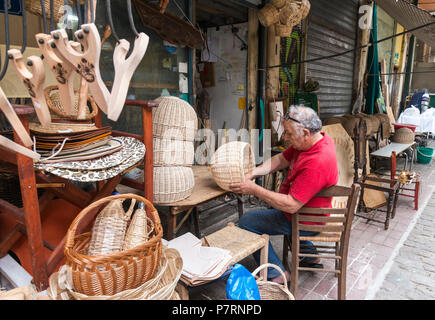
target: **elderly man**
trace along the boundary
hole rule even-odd
[[[230,188],[237,193],[254,195],[268,203],[273,208],[249,211],[242,216],[239,222],[239,227],[258,234],[281,235],[291,235],[291,214],[295,213],[302,207],[331,207],[331,198],[325,198],[313,197],[322,189],[335,185],[338,181],[338,171],[335,147],[331,138],[321,131],[322,125],[321,121],[313,109],[301,105],[291,106],[282,120],[284,128],[284,138],[291,146],[281,153],[271,158],[247,174],[244,182],[231,184]],[[278,193],[263,188],[255,183],[253,179],[288,167],[288,175],[282,184]],[[282,283],[289,280],[289,273],[285,271],[282,262],[269,242],[269,250],[268,261],[280,267],[285,273],[287,279],[283,279],[277,270],[269,267],[268,274],[270,279],[275,282]],[[305,258],[300,261],[300,265],[305,265],[322,267],[317,259]],[[318,233],[307,231],[301,231],[301,235],[310,236]],[[311,242],[301,240],[301,244],[313,246]],[[254,257],[259,264],[259,252],[255,252]]]

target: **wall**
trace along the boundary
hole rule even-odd
[[[414,73],[412,79],[411,88],[410,92],[418,91],[424,88],[428,89],[430,93],[435,93],[435,84],[434,80],[435,68],[435,62],[429,63],[421,62],[417,62],[414,66]]]
[[[377,36],[379,40],[392,36],[394,33],[394,19],[390,16],[379,6],[377,6],[378,28],[378,32]],[[391,72],[390,65],[391,67],[391,61],[393,54],[392,50],[393,46],[393,37],[392,39],[380,42],[378,44],[379,62],[382,57],[386,58],[385,59],[387,68],[386,72],[388,73]]]
[[[211,126],[216,135],[219,129],[223,128],[224,122],[227,129],[232,129],[239,130],[245,110],[239,108],[239,98],[246,98],[247,49],[241,52],[242,42],[231,33],[231,26],[223,26],[218,29],[212,28],[207,29],[208,35],[215,42],[211,46],[213,51],[217,57],[215,64],[215,86],[206,88],[211,98],[210,111]],[[239,29],[238,34],[247,44],[247,37],[248,23],[233,25]]]

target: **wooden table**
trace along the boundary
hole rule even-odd
[[[172,203],[154,203],[155,205],[169,207],[170,211],[167,217],[167,240],[173,239],[180,228],[193,211],[194,216],[195,232],[197,237],[201,239],[197,206],[201,204],[231,192],[224,190],[217,185],[212,176],[211,172],[207,166],[192,166],[195,182],[194,188],[192,193],[187,199]],[[243,214],[243,202],[240,196],[237,196],[239,217]],[[186,212],[182,219],[178,225],[176,219],[178,214],[183,212]]]
[[[413,147],[413,146],[417,144],[414,142],[405,144],[397,143],[393,142],[369,154],[371,155],[371,156],[390,159],[391,163],[391,179],[395,179],[396,169],[396,157],[402,153],[406,150]],[[413,150],[413,155],[411,160],[410,163],[410,169],[411,169],[414,156],[414,152]],[[403,169],[406,169],[406,161],[405,164],[405,168]]]

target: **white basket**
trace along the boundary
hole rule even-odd
[[[157,98],[155,101],[159,103],[158,107],[153,109],[152,115],[153,119],[153,137],[189,141],[194,141],[198,126],[198,121],[196,113],[191,105],[178,97],[168,96]]]
[[[192,193],[194,185],[194,176],[192,168],[188,167],[181,167],[154,167],[154,172],[153,176],[154,180],[154,204],[164,204],[176,202],[184,199],[190,196]]]
[[[194,142],[159,138],[153,138],[153,150],[154,166],[192,166],[194,159],[195,152],[194,151]]]
[[[245,174],[252,170],[255,166],[254,155],[250,144],[238,141],[234,141],[225,144],[218,148],[211,158],[211,169],[212,175],[216,183],[224,190],[230,191],[229,184],[245,181]]]

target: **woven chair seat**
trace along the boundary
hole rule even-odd
[[[320,232],[320,233],[314,236],[300,236],[300,240],[305,241],[309,241],[330,242],[339,242],[341,237],[341,232]],[[343,224],[341,223],[328,223],[325,225],[330,226],[339,226]]]

